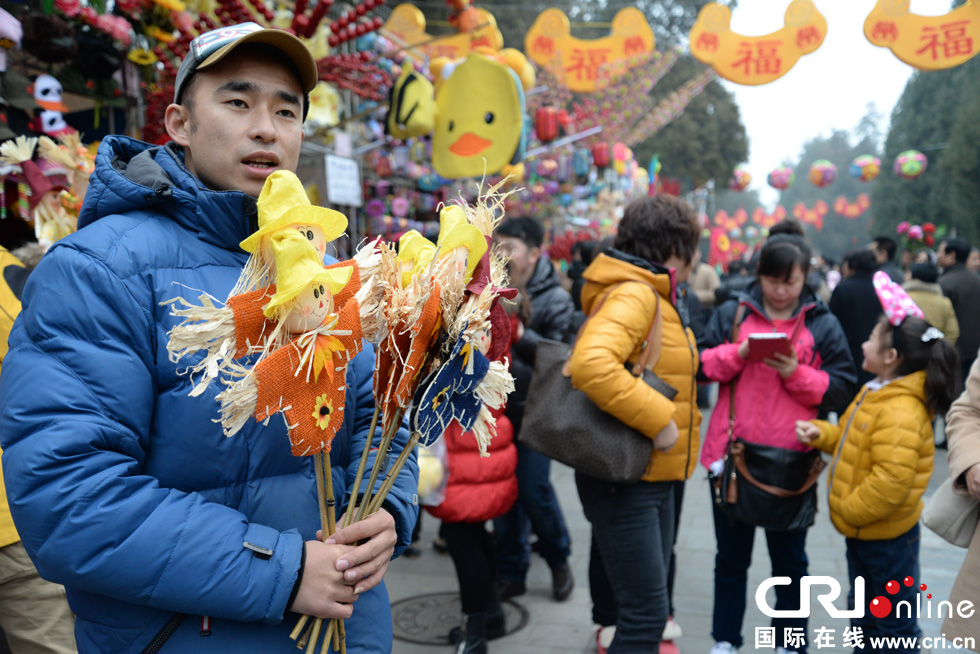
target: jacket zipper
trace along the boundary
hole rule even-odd
[[[864,388],[860,397],[848,421],[838,446],[837,451],[831,466],[830,473],[830,480],[828,488],[828,499],[833,487],[835,469],[841,455],[844,444],[852,422],[858,411],[867,393],[867,388]]]
[[[697,371],[695,368],[695,373],[692,377],[692,393],[690,403],[690,411],[688,427],[689,432],[687,442],[687,458],[684,470],[684,478],[687,479],[691,458],[691,433],[693,429],[693,418],[694,408],[697,403],[697,383],[696,379]],[[688,342],[692,365],[694,368],[695,358],[695,350],[685,330],[685,337]]]
[[[176,631],[187,617],[187,614],[177,613],[171,618],[161,630],[142,651],[141,654],[157,654],[169,639]]]

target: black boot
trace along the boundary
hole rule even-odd
[[[506,635],[506,622],[504,610],[498,594],[495,585],[491,584],[491,594],[487,614],[487,619],[486,636],[488,641],[498,639]]]
[[[460,642],[455,654],[488,654],[486,635],[487,623],[487,614],[484,612],[466,615],[466,621],[465,636]]]

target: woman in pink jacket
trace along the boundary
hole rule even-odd
[[[720,383],[718,404],[713,411],[699,461],[716,475],[720,473],[729,437],[731,385],[735,384],[733,436],[748,442],[801,451],[810,450],[796,440],[795,423],[846,406],[855,392],[856,371],[839,321],[805,283],[810,267],[811,250],[802,236],[782,235],[771,237],[760,251],[757,278],[738,299],[729,300],[715,311],[706,329],[701,356],[701,374]],[[717,543],[712,637],[717,641],[711,654],[728,654],[743,645],[742,628],[746,601],[747,577],[756,527],[730,519],[714,504],[714,518]],[[799,609],[799,579],[807,573],[808,563],[805,551],[806,529],[783,531],[765,530],[774,576],[789,576],[795,583],[777,587],[776,610]],[[776,354],[762,362],[749,362],[749,333],[787,333],[793,346],[790,355]],[[784,641],[784,628],[806,628],[806,618],[772,620],[776,633],[777,652],[805,651],[805,647]],[[736,315],[741,318],[735,342],[731,342]]]

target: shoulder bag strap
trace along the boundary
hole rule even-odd
[[[735,390],[737,377],[731,380],[729,384],[729,398],[730,402],[729,411],[729,420],[728,429],[729,443],[734,442],[735,404]],[[736,345],[740,324],[744,318],[746,310],[746,305],[740,303],[737,309],[734,317],[730,342]]]
[[[653,291],[655,298],[655,315],[646,339],[643,344],[643,349],[637,362],[630,373],[637,377],[641,376],[648,364],[651,369],[659,359],[662,343],[662,314],[660,310],[660,295],[656,288],[646,282],[632,281],[626,281],[616,285],[605,294],[579,328],[576,337],[577,342],[587,324],[599,311],[607,298],[617,287],[627,283],[638,283],[646,285]],[[563,376],[570,377],[570,362],[566,360],[562,372]]]

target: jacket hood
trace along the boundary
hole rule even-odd
[[[591,311],[594,301],[610,287],[620,283],[631,281],[642,281],[650,284],[663,296],[669,298],[674,304],[675,296],[675,286],[673,280],[673,273],[670,269],[613,249],[599,255],[583,273],[583,278],[588,282],[582,290],[582,307],[587,314]]]
[[[929,283],[916,279],[911,279],[903,284],[903,288],[907,291],[920,291],[939,295],[943,295],[942,289],[938,283]]]
[[[531,277],[527,283],[526,288],[527,292],[532,296],[537,295],[550,288],[556,286],[560,286],[560,280],[556,270],[549,259],[543,256],[538,259]]]
[[[875,391],[878,398],[882,401],[888,401],[903,395],[909,395],[914,397],[926,405],[925,384],[926,372],[922,370],[909,374],[891,381]]]
[[[162,213],[185,228],[198,234],[201,240],[226,249],[241,251],[239,243],[257,228],[257,207],[255,199],[240,191],[216,191],[206,188],[185,168],[182,149],[172,142],[164,146],[155,146],[123,136],[108,136],[99,145],[96,164],[78,222],[80,229],[103,216],[153,208],[154,212]]]

